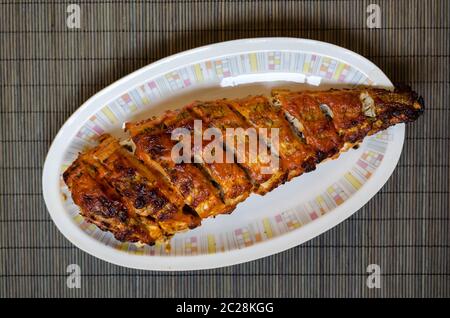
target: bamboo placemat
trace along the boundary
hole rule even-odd
[[[0,297],[92,296],[155,297],[334,297],[411,297],[450,296],[449,222],[450,144],[449,66],[450,6],[448,1],[371,0],[268,1],[245,0],[211,1],[205,0],[181,1],[48,1],[0,1],[0,116],[1,120],[0,189]],[[345,222],[305,244],[274,256],[244,264],[213,270],[179,273],[148,272],[123,268],[106,263],[82,252],[63,237],[51,221],[42,197],[41,176],[43,163],[52,139],[67,118],[91,95],[123,76],[149,63],[174,53],[207,44],[228,40],[262,36],[283,36],[316,39],[346,47],[371,59],[395,82],[408,82],[424,97],[427,108],[425,115],[407,128],[404,150],[398,166],[386,185],[367,205]],[[81,4],[81,29],[70,29],[66,27],[67,7],[71,3]],[[79,264],[81,269],[81,289],[69,289],[66,284],[68,264]],[[379,264],[381,269],[381,288],[369,289],[366,285],[368,264]],[[381,28],[368,29],[366,8],[371,2],[380,5]]]

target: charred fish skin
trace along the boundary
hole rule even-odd
[[[278,143],[276,151],[278,152],[281,168],[286,174],[286,182],[295,177],[300,175],[304,172],[309,172],[315,168],[315,151],[297,136],[283,114],[282,110],[275,107],[270,103],[269,99],[264,96],[250,96],[238,100],[234,103],[230,103],[231,107],[244,118],[250,124],[256,128],[266,128],[268,133],[266,142],[270,147],[272,152],[274,150],[270,144],[272,129],[278,130]]]
[[[118,140],[108,135],[100,136],[99,146],[82,153],[62,175],[71,193],[74,203],[80,207],[81,215],[104,231],[109,231],[120,241],[139,242],[151,245],[166,240],[176,233],[199,226],[201,219],[223,213],[228,213],[251,192],[263,194],[298,175],[315,169],[316,164],[326,159],[333,159],[352,145],[361,142],[365,136],[371,135],[396,124],[414,121],[424,112],[424,100],[408,87],[397,88],[393,91],[369,87],[359,87],[354,89],[292,92],[284,90],[274,90],[272,94],[273,106],[264,96],[254,96],[233,100],[224,99],[210,102],[195,102],[177,111],[170,111],[157,118],[152,118],[136,123],[126,123],[126,130],[130,133],[136,148],[134,155],[120,146]],[[281,168],[278,174],[263,175],[260,171],[262,165],[243,163],[243,170],[237,165],[175,164],[170,155],[174,142],[169,136],[173,129],[180,127],[192,129],[193,118],[203,120],[203,124],[224,131],[228,128],[280,128],[280,152]],[[236,179],[245,169],[247,178],[240,184]],[[232,187],[244,184],[241,198]],[[223,194],[228,191],[228,202]],[[269,148],[271,142],[265,141]]]
[[[121,241],[136,242],[152,245],[159,241],[163,241],[165,237],[163,232],[156,222],[148,218],[132,216],[122,201],[120,196],[115,193],[114,189],[105,187],[92,177],[87,166],[78,159],[63,173],[63,178],[69,189],[74,203],[80,207],[80,214],[84,217],[87,222],[94,224],[102,230],[111,232],[117,240]]]
[[[201,218],[205,218],[227,212],[227,208],[221,200],[219,191],[210,181],[198,167],[191,163],[175,163],[172,157],[172,150],[178,141],[171,138],[172,132],[175,129],[173,125],[168,125],[172,118],[177,116],[178,111],[168,111],[159,118],[147,120],[135,123],[126,123],[126,129],[131,135],[131,137],[136,147],[135,156],[147,165],[156,167],[156,169],[160,171],[169,179],[173,186],[184,199],[184,202],[197,212]]]
[[[200,224],[200,218],[189,214],[183,213],[184,202],[181,197],[176,194],[158,171],[145,166],[123,147],[119,143],[116,139],[107,134],[100,137],[100,144],[94,149],[81,157],[85,163],[92,166],[96,171],[95,177],[99,179],[104,183],[110,184],[120,195],[130,211],[137,215],[152,217],[168,235],[181,231],[193,228]]]
[[[274,90],[272,93],[273,97],[276,98],[275,102],[285,113],[289,121],[302,136],[310,147],[316,151],[316,163],[320,162],[324,159],[336,155],[343,146],[343,140],[334,126],[331,120],[331,115],[326,113],[318,100],[314,97],[313,93],[305,92],[300,92],[292,93],[287,90]]]
[[[307,144],[312,146],[320,152],[325,154],[325,158],[334,157],[341,151],[345,150],[362,141],[365,136],[373,134],[396,124],[410,122],[416,120],[424,111],[424,100],[408,87],[397,88],[393,91],[377,88],[363,87],[355,89],[331,89],[327,91],[313,91],[291,92],[287,90],[272,90],[274,101],[286,114],[290,121],[306,138]]]
[[[410,86],[404,85],[398,85],[393,92],[383,90],[383,89],[372,88],[366,89],[372,97],[375,105],[376,119],[372,126],[372,129],[369,134],[373,134],[380,130],[384,130],[390,126],[400,123],[408,123],[416,120],[425,112],[425,105],[423,97],[418,95],[415,91],[412,90]]]
[[[225,146],[228,152],[233,153],[237,162],[247,173],[251,180],[255,192],[262,195],[272,190],[280,184],[284,182],[285,175],[281,169],[271,169],[270,164],[262,162],[259,157],[255,160],[251,159],[249,148],[250,138],[246,133],[239,132],[239,130],[247,131],[248,129],[253,127],[244,120],[233,111],[231,105],[237,101],[226,99],[222,99],[211,102],[195,102],[187,106],[187,109],[195,116],[201,119],[206,126],[213,128],[218,129],[226,139]],[[243,150],[238,149],[238,147],[234,147],[239,143],[239,139],[245,145]],[[230,134],[229,129],[232,129],[233,133]],[[232,140],[232,145],[230,145],[229,140]],[[238,156],[243,160],[237,160]]]
[[[176,112],[164,122],[172,130],[182,128],[189,130],[191,138],[191,147],[192,159],[205,174],[218,188],[220,192],[222,200],[225,204],[223,211],[216,211],[221,214],[233,211],[236,205],[246,199],[250,194],[252,189],[252,185],[244,170],[237,163],[227,163],[226,160],[227,153],[222,140],[217,140],[223,153],[217,162],[208,162],[205,158],[205,153],[203,152],[211,141],[204,138],[206,128],[197,117],[193,116],[187,109],[183,109]],[[200,140],[201,149],[196,149],[199,145],[196,144],[196,138]],[[195,127],[196,120],[198,125]]]

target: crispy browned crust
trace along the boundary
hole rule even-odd
[[[300,123],[300,133],[306,138],[306,143],[318,151],[317,163],[326,158],[335,158],[342,149],[348,149],[350,145],[358,144],[364,137],[375,133],[398,123],[414,121],[424,112],[423,99],[408,87],[390,91],[382,89],[364,88],[321,91],[312,91],[292,92],[284,90],[274,90],[272,94],[276,102],[286,114]],[[364,97],[368,98],[368,104],[372,105],[371,110],[364,110],[363,103]],[[328,107],[332,115],[325,111]]]
[[[159,173],[144,166],[118,143],[116,139],[108,135],[103,135],[100,139],[100,145],[80,155],[76,162],[83,168],[83,175],[95,182],[103,189],[108,189],[107,193],[123,206],[130,221],[148,224],[152,224],[160,229],[162,238],[184,230],[191,229],[199,225],[201,220],[197,215],[185,210],[182,198],[177,196],[170,186]],[[84,214],[89,216],[96,215],[95,210],[96,206],[84,205]],[[76,183],[71,193],[74,199],[77,191],[87,190]],[[69,168],[64,175],[68,183],[73,173]]]
[[[126,128],[130,133],[133,141],[136,146],[135,154],[137,158],[141,160],[149,166],[154,166],[165,174],[183,198],[185,203],[193,208],[201,218],[204,218],[229,211],[221,199],[219,191],[210,181],[206,175],[196,165],[188,163],[175,163],[172,159],[171,153],[172,148],[179,142],[171,139],[171,134],[175,127],[168,125],[173,116],[177,116],[177,112],[167,112],[158,119],[139,122],[134,124],[132,123],[127,123]]]
[[[100,137],[98,146],[79,155],[78,159],[64,172],[63,177],[72,195],[73,201],[80,207],[81,213],[86,219],[103,230],[112,232],[118,240],[150,244],[164,240],[178,232],[198,226],[202,218],[230,212],[252,192],[263,194],[295,176],[315,169],[317,163],[329,158],[333,159],[351,146],[358,143],[365,137],[397,124],[416,120],[424,111],[423,99],[406,86],[392,91],[374,88],[361,87],[349,90],[310,91],[294,92],[283,90],[274,90],[272,103],[263,96],[249,97],[237,100],[224,99],[210,102],[195,102],[178,111],[170,111],[157,118],[126,124],[126,129],[130,134],[136,147],[134,155],[123,148],[115,138],[108,135]],[[192,135],[194,119],[201,119],[203,128],[214,127],[226,135],[226,128],[267,128],[269,133],[265,139],[265,147],[272,148],[270,128],[278,128],[279,136],[278,154],[281,168],[270,173],[262,173],[264,164],[260,162],[249,162],[249,153],[245,153],[246,162],[238,163],[173,163],[171,156],[172,147],[179,141],[170,139],[172,131],[177,128],[187,128]],[[222,140],[225,158],[231,146]],[[239,150],[233,149],[232,156],[239,156]],[[248,144],[248,136],[244,135],[243,140]],[[195,145],[191,145],[194,154]]]
[[[372,124],[372,128],[369,134],[373,134],[377,132],[399,123],[406,123],[415,121],[423,114],[425,107],[423,98],[413,91],[412,91],[410,87],[402,85],[395,88],[394,92],[391,92],[381,89],[372,88],[368,89],[369,94],[372,96],[375,102],[377,115],[376,119]]]
[[[282,110],[273,106],[265,96],[250,96],[230,104],[232,108],[244,118],[250,124],[256,128],[267,128],[267,139],[266,143],[270,145],[272,151],[277,151],[280,159],[281,168],[286,175],[288,181],[304,172],[308,172],[315,168],[315,151],[297,136],[286,119]],[[271,145],[270,141],[272,129],[277,129],[279,142],[276,148]]]
[[[155,221],[147,217],[140,217],[133,216],[122,202],[120,195],[117,194],[114,189],[98,182],[93,178],[89,172],[89,168],[78,159],[63,173],[64,180],[71,192],[74,203],[80,207],[80,213],[87,221],[96,225],[102,230],[111,232],[118,241],[140,242],[151,245],[156,242],[164,239],[164,234],[162,230]]]
[[[95,171],[95,176],[114,187],[130,210],[137,215],[146,216],[151,216],[160,226],[166,233],[171,234],[196,227],[200,224],[200,217],[183,211],[184,201],[171,187],[164,177],[156,170],[145,166],[140,162],[130,153],[121,146],[117,140],[109,135],[103,135],[100,139],[100,145],[81,157],[83,161],[92,166]]]
[[[239,155],[242,160],[236,160],[247,173],[254,186],[254,191],[259,194],[264,194],[271,190],[280,184],[284,182],[285,177],[285,173],[277,167],[271,170],[270,163],[263,163],[259,158],[252,160],[249,150],[249,136],[245,134],[240,134],[236,133],[236,137],[229,138],[228,133],[225,129],[230,128],[246,130],[253,127],[232,110],[233,106],[237,101],[233,100],[224,99],[211,102],[194,102],[186,108],[197,117],[201,119],[206,126],[213,127],[221,131],[223,136],[226,136],[225,148],[230,152],[235,154],[236,159]],[[239,149],[237,138],[241,138],[244,145],[244,150]],[[230,146],[229,140],[235,140]]]
[[[192,160],[219,189],[221,197],[225,204],[223,211],[217,211],[217,213],[227,213],[232,211],[238,203],[246,199],[252,191],[252,184],[245,172],[237,163],[226,163],[227,152],[223,144],[223,140],[217,140],[217,144],[220,145],[221,154],[214,153],[221,158],[216,162],[209,162],[204,160],[206,153],[202,154],[196,153],[195,134],[203,136],[207,127],[201,124],[201,130],[196,132],[194,130],[195,119],[201,121],[185,109],[183,109],[167,116],[164,122],[167,127],[171,130],[179,128],[185,128],[189,130],[191,135],[191,142]],[[204,140],[201,137],[202,150],[207,151],[208,144],[213,140]]]
[[[328,116],[320,109],[320,104],[315,97],[314,92],[305,92],[291,93],[288,91],[274,91],[274,96],[277,98],[282,110],[297,120],[300,124],[298,128],[308,145],[313,149],[317,151],[317,163],[328,157],[334,156],[343,147],[344,142]]]

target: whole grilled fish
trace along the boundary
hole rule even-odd
[[[361,86],[361,88],[320,91],[300,91],[274,90],[270,99],[264,96],[250,96],[239,99],[224,99],[204,102],[196,101],[179,110],[167,112],[160,116],[133,123],[126,123],[126,131],[130,133],[134,147],[133,151],[108,134],[100,137],[98,146],[80,154],[73,164],[64,172],[63,177],[72,194],[72,198],[87,221],[93,223],[103,230],[112,232],[118,240],[151,244],[165,240],[178,232],[188,230],[200,225],[203,218],[231,212],[252,193],[264,194],[281,184],[315,168],[322,160],[337,158],[340,153],[358,144],[366,136],[376,133],[393,125],[416,120],[424,111],[423,99],[409,88],[396,89],[392,91]],[[252,136],[238,133],[232,136],[232,144],[228,139],[230,129],[249,131],[253,128],[267,133],[259,134],[258,148],[274,153],[278,166],[270,169],[267,160],[262,160],[258,153],[252,160]],[[208,134],[208,128],[225,138],[215,140],[214,157],[222,159],[210,162],[197,157],[199,146],[208,148],[209,140],[196,143],[196,136]],[[192,137],[185,141],[193,162],[178,162],[173,160],[173,150],[180,141],[172,137],[180,129]],[[234,147],[234,142],[242,144],[242,148]],[[195,126],[200,122],[201,128]]]

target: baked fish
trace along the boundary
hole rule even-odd
[[[368,87],[352,89],[333,89],[325,91],[306,91],[272,90],[272,97],[260,96],[250,96],[238,99],[224,99],[203,102],[196,101],[179,110],[166,112],[160,116],[126,124],[125,129],[130,135],[130,142],[122,142],[107,134],[99,137],[99,145],[82,153],[63,174],[63,178],[83,216],[104,231],[109,231],[120,241],[138,242],[151,245],[166,240],[175,234],[199,226],[202,219],[231,212],[253,192],[262,195],[297,176],[315,169],[317,164],[324,160],[337,158],[340,153],[354,147],[366,137],[398,123],[406,123],[416,120],[424,111],[424,100],[408,87],[398,88],[393,91]],[[193,160],[179,162],[173,159],[173,151],[179,142],[185,142],[187,148],[183,150],[183,156]],[[202,149],[208,149],[211,140],[215,143],[209,154],[221,159],[211,162],[204,159]],[[257,153],[252,150],[252,135],[241,131],[255,131],[258,142]],[[181,129],[186,133],[180,141],[173,138],[173,134]],[[274,168],[267,159],[269,152],[278,164]],[[200,138],[210,133],[208,140]]]

